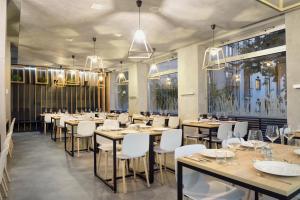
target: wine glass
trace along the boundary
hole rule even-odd
[[[219,120],[221,116],[221,113],[219,112],[216,113],[216,118]]]
[[[145,116],[143,119],[143,122],[145,126],[146,126],[149,121],[149,118]]]
[[[223,112],[223,114],[222,115],[225,120],[227,120],[228,116],[227,112]]]
[[[283,134],[286,139],[287,137],[287,144],[290,145],[291,145],[291,141],[294,136],[295,136],[295,132],[290,129],[292,128],[286,128],[283,130]]]
[[[268,125],[266,129],[265,136],[266,134],[266,136],[272,143],[273,144],[275,140],[279,138],[278,127],[279,126]]]
[[[252,161],[256,161],[256,151],[260,144],[262,143],[263,139],[262,133],[261,130],[250,130],[248,136],[248,140],[252,145],[254,149],[254,160]]]
[[[207,116],[209,120],[212,120],[212,113],[208,113]]]

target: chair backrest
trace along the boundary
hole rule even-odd
[[[247,134],[248,127],[248,123],[247,121],[245,122],[237,122],[234,127],[234,136],[239,137],[245,137]]]
[[[99,113],[98,114],[98,118],[102,119],[103,120],[107,119],[106,118],[106,113],[102,112],[101,112]]]
[[[119,122],[118,120],[106,119],[106,121],[105,119],[102,127],[105,129],[115,129],[119,128]]]
[[[167,151],[173,151],[177,148],[181,146],[182,142],[182,130],[180,129],[169,129],[171,130],[163,131],[161,138],[160,148]]]
[[[80,121],[77,128],[77,134],[81,136],[92,136],[95,130],[96,130],[96,126],[94,121]]]
[[[165,125],[165,118],[161,116],[158,116],[153,118],[152,126],[155,127],[164,127]]]
[[[46,114],[45,113],[44,118],[45,123],[51,123],[51,118],[52,114]]]
[[[232,135],[228,135],[231,131],[232,133],[232,124],[230,123],[222,123],[219,127],[218,129],[217,136],[218,139],[222,140],[229,139],[227,138],[232,137]]]
[[[118,117],[118,121],[122,124],[127,124],[125,123],[129,122],[129,114],[127,113],[121,113]]]
[[[102,137],[98,135],[96,137],[96,142],[101,145],[106,144],[112,144],[112,140],[110,140],[106,138]],[[98,126],[100,127],[97,127],[97,130],[101,130],[102,127]]]
[[[9,132],[13,132],[15,122],[16,118],[13,118],[13,119],[9,128]]]
[[[174,128],[174,129],[179,127],[179,117],[174,116],[170,116],[169,119],[168,123],[168,127],[173,128]]]
[[[222,141],[222,148],[227,148],[228,146],[229,145],[235,143],[240,143],[244,142],[244,140],[242,137],[241,140],[238,138],[228,138],[230,139],[226,139]]]
[[[144,133],[131,133],[126,135],[125,134],[122,146],[122,153],[130,157],[140,157],[145,155],[149,150],[149,135]]]
[[[69,117],[66,115],[61,115],[61,116],[59,120],[59,126],[64,127],[65,124],[63,123],[68,120],[69,120]]]

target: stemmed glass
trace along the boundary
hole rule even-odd
[[[143,121],[144,125],[146,126],[149,121],[149,118],[146,116],[144,116]]]
[[[286,139],[287,137],[287,144],[290,145],[291,145],[291,141],[292,139],[295,135],[294,130],[293,132],[290,128],[286,128],[283,130],[283,134]]]
[[[223,115],[222,113],[224,120],[227,120],[228,116],[229,115],[225,112],[223,112]]]
[[[266,134],[266,136],[272,143],[273,144],[275,140],[279,138],[278,127],[279,126],[268,125],[266,129],[265,136]]]
[[[221,113],[219,112],[217,112],[216,115],[217,120],[219,120],[221,116]]]
[[[248,137],[248,141],[253,145],[254,151],[254,160],[252,161],[256,161],[256,151],[259,145],[263,140],[262,134],[261,130],[250,130],[249,133]]]
[[[208,113],[207,116],[209,120],[212,120],[212,113]]]

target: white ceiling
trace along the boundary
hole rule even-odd
[[[134,32],[137,28],[138,22],[138,15],[135,0],[22,0],[21,5],[21,11],[19,47],[19,63],[24,64],[47,65],[72,65],[71,55],[75,54],[77,65],[84,65],[86,56],[92,53],[92,36],[97,37],[96,52],[105,59],[105,66],[110,66],[114,63],[119,63],[119,60],[127,57],[127,52],[129,48]],[[141,12],[141,19],[142,27],[146,33],[148,39],[152,46],[156,48],[158,52],[167,52],[192,43],[206,40],[211,37],[210,24],[216,23],[218,26],[222,27],[221,31],[230,31],[261,20],[278,15],[278,12],[254,0],[144,0]],[[92,9],[91,6],[96,3],[99,9]]]

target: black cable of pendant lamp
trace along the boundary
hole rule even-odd
[[[137,0],[136,3],[137,6],[139,10],[139,30],[140,28],[140,9],[142,5],[142,0]]]

